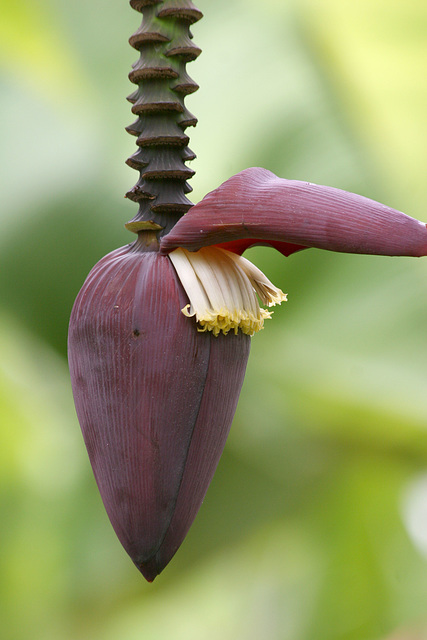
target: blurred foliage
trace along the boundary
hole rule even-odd
[[[153,585],[146,584],[125,555],[113,533],[96,490],[74,412],[65,358],[67,322],[74,298],[91,266],[108,251],[132,240],[122,225],[134,215],[133,205],[121,197],[137,178],[124,164],[135,143],[122,129],[133,120],[124,97],[132,90],[126,76],[136,53],[125,43],[140,21],[126,2],[1,0],[0,47],[1,206],[0,269],[0,475],[1,541],[0,616],[4,640],[149,639],[387,640],[419,640],[427,637],[427,543],[426,266],[423,260],[336,255],[310,250],[285,259],[264,248],[253,248],[247,255],[289,294],[289,301],[254,341],[247,376],[229,442],[200,514],[174,560]],[[192,29],[203,54],[190,71],[202,87],[187,103],[200,120],[190,139],[195,153],[194,202],[235,172],[250,166],[263,166],[282,176],[324,183],[362,193],[418,217],[425,216],[427,148],[427,5],[424,0],[296,1],[198,0],[205,18]]]

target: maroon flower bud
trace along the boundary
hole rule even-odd
[[[152,581],[171,559],[184,538],[201,504],[222,452],[238,400],[249,354],[250,338],[241,331],[215,335],[213,331],[197,331],[197,324],[179,311],[188,307],[188,300],[170,260],[138,242],[106,255],[92,270],[77,297],[71,316],[69,334],[69,361],[76,409],[100,493],[113,526],[122,544],[146,579]]]
[[[334,188],[303,182],[278,178],[270,171],[260,168],[251,168],[234,175],[192,208],[162,240],[161,251],[166,253],[177,247],[183,247],[191,251],[210,245],[224,244],[225,248],[240,253],[252,244],[270,244],[286,255],[307,247],[312,247],[340,252],[386,255],[415,256],[427,255],[427,229],[425,224],[400,212],[365,197]]]

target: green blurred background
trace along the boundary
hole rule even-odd
[[[134,205],[122,198],[138,176],[123,163],[136,147],[123,128],[133,120],[125,96],[133,90],[126,76],[137,55],[126,42],[140,20],[125,0],[24,0],[0,0],[0,154],[1,158],[0,315],[0,635],[7,640],[137,640],[211,640],[419,640],[427,638],[427,334],[426,261],[413,259],[348,256],[312,250],[286,258],[262,248],[246,253],[290,298],[253,342],[247,376],[228,444],[200,513],[178,554],[152,586],[144,581],[116,540],[96,489],[74,411],[66,363],[66,331],[71,305],[89,269],[105,253],[133,239],[123,226],[135,213]],[[193,202],[241,169],[261,165],[281,176],[323,183],[361,193],[425,220],[427,189],[427,3],[423,0],[198,0],[205,18],[192,29],[203,54],[188,70],[202,88],[186,102],[199,121],[189,145],[196,153]]]

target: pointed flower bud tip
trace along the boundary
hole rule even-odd
[[[263,305],[273,306],[287,300],[286,294],[272,284],[264,274],[248,260],[229,251],[216,247],[205,247],[194,253],[180,248],[168,254],[190,301],[181,311],[186,317],[195,317],[200,332],[211,331],[217,336],[221,333],[226,334],[232,331],[237,335],[239,329],[244,333],[251,336],[263,328],[264,320],[270,318],[272,312],[259,307],[257,294]]]

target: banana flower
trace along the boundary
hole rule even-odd
[[[139,89],[128,97],[137,120],[126,129],[137,138],[138,151],[126,162],[140,173],[140,179],[126,196],[139,204],[138,214],[126,227],[138,234],[136,241],[109,254],[100,260],[89,274],[75,302],[70,319],[68,348],[70,372],[76,409],[95,478],[109,518],[122,545],[148,581],[152,581],[169,562],[184,539],[205,496],[225,444],[243,382],[252,337],[272,314],[268,308],[285,300],[287,296],[241,254],[252,244],[269,244],[286,255],[311,246],[336,251],[389,255],[427,255],[427,230],[425,224],[371,200],[336,189],[279,178],[264,169],[252,168],[235,175],[193,207],[185,195],[191,190],[186,181],[194,174],[184,163],[196,156],[188,149],[185,129],[198,121],[184,107],[184,97],[198,88],[185,71],[185,65],[201,52],[192,42],[189,27],[202,16],[190,0],[130,0],[131,6],[144,15],[142,25],[129,41],[141,54],[129,76]]]
[[[141,572],[150,582],[166,566],[183,540],[203,500],[223,450],[237,404],[245,372],[251,337],[270,314],[256,303],[256,293],[267,306],[286,298],[257,268],[238,254],[252,244],[269,244],[286,255],[310,247],[342,252],[388,255],[417,256],[427,255],[427,229],[424,223],[367,198],[333,188],[278,178],[266,169],[252,168],[235,175],[193,207],[162,240],[160,252],[154,235],[151,242],[139,240],[104,257],[91,271],[74,305],[70,323],[69,358],[76,406],[95,476],[108,513],[119,539]]]

